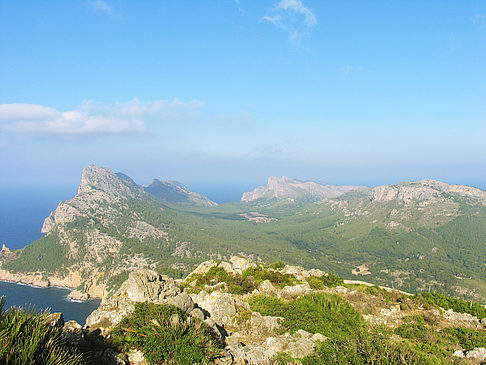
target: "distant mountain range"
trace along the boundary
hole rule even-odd
[[[75,297],[102,296],[108,291],[113,290],[135,269],[146,267],[180,278],[193,269],[194,265],[208,259],[224,260],[238,254],[269,262],[281,259],[287,262],[334,272],[348,279],[366,276],[366,280],[410,292],[431,290],[486,302],[486,191],[467,186],[451,185],[431,180],[425,180],[370,188],[359,186],[338,186],[271,177],[267,185],[243,194],[242,201],[218,205],[202,195],[192,192],[179,182],[155,180],[148,186],[140,186],[129,177],[106,168],[91,165],[84,169],[77,195],[68,201],[61,202],[45,221],[42,230],[47,235],[20,250],[0,252],[0,279],[19,281],[40,285],[60,285],[76,288]]]

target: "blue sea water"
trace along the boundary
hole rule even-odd
[[[55,287],[41,288],[6,282],[0,282],[0,296],[4,296],[6,300],[4,310],[13,306],[22,307],[34,307],[41,312],[47,309],[52,313],[57,312],[62,312],[65,321],[74,320],[83,326],[88,315],[100,305],[100,299],[93,299],[83,302],[71,300],[67,297],[70,291],[69,289],[59,288]]]

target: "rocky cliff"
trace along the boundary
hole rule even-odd
[[[191,191],[184,185],[175,181],[165,181],[157,179],[154,179],[149,186],[143,186],[144,191],[158,198],[171,203],[182,203],[210,207],[217,206],[218,204],[210,200],[206,197],[200,194]]]

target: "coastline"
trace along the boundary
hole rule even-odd
[[[99,290],[89,291],[82,293],[76,289],[81,283],[81,278],[77,272],[71,273],[64,279],[60,279],[54,276],[48,276],[47,279],[43,278],[42,274],[38,273],[27,274],[17,273],[12,273],[3,269],[0,269],[0,281],[22,285],[30,286],[36,288],[42,288],[53,287],[71,290],[67,298],[74,301],[85,301],[91,299],[103,299],[103,295],[100,295]]]

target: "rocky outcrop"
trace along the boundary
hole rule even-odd
[[[397,201],[408,205],[412,201],[430,201],[437,202],[444,201],[448,198],[445,194],[455,194],[463,197],[467,197],[475,200],[486,206],[486,191],[468,186],[456,185],[450,185],[442,182],[431,180],[422,180],[417,182],[407,182],[391,185],[380,186],[372,189],[370,194],[372,202],[380,202]]]
[[[176,306],[189,313],[194,309],[194,303],[189,294],[182,289],[173,279],[150,270],[143,269],[131,273],[128,278],[116,292],[113,296],[104,299],[97,310],[91,313],[86,320],[86,324],[91,328],[99,328],[105,332],[119,323],[122,319],[133,311],[137,302],[148,302],[158,304],[170,304]]]
[[[261,199],[305,199],[303,198],[318,200],[336,198],[351,190],[358,190],[365,191],[369,188],[357,186],[347,186],[325,185],[310,181],[309,182],[305,182],[289,178],[284,176],[280,178],[273,176],[268,178],[267,186],[261,186],[250,192],[247,192],[242,195],[241,201],[249,202]]]

